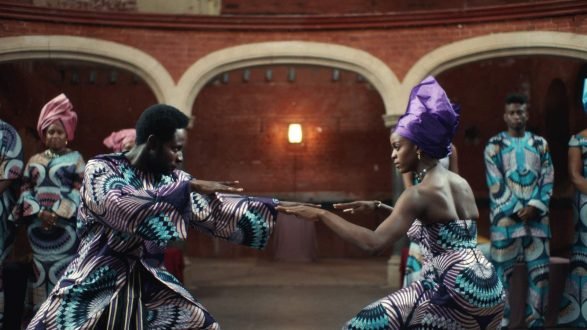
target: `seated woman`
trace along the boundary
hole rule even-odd
[[[322,209],[304,205],[280,206],[278,210],[312,220],[322,222],[345,240],[367,251],[374,253],[389,247],[407,233],[410,238],[420,244],[424,257],[422,279],[366,307],[345,325],[346,329],[494,329],[500,326],[504,304],[503,288],[492,265],[476,248],[476,220],[479,215],[471,188],[465,179],[437,164],[450,152],[450,144],[458,123],[459,114],[453,109],[446,94],[434,78],[428,77],[412,90],[407,111],[400,119],[390,139],[392,148],[392,160],[401,173],[414,172],[421,178],[421,183],[407,189],[402,193],[390,215],[374,230],[355,225],[332,213]]]

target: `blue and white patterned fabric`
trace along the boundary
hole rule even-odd
[[[403,287],[409,286],[413,282],[419,280],[421,277],[421,272],[423,261],[423,256],[420,249],[419,244],[414,242],[410,242],[409,246],[408,253],[403,281]],[[444,168],[449,169],[450,165],[450,156],[448,156],[439,160],[439,164],[443,166]],[[413,177],[413,185],[416,185],[420,183],[415,175]]]
[[[546,139],[527,131],[522,137],[512,137],[506,132],[501,132],[490,139],[485,149],[486,178],[489,189],[491,227],[490,225],[491,243],[490,255],[499,276],[504,285],[506,294],[510,294],[508,285],[515,262],[524,262],[528,269],[528,291],[524,318],[527,326],[533,328],[544,327],[548,289],[549,267],[549,241],[551,237],[549,222],[549,205],[553,190],[554,170]],[[532,206],[538,210],[536,218],[525,221],[518,217],[516,213],[526,206]],[[501,327],[508,327],[510,322],[510,302],[506,301]]]
[[[486,176],[490,199],[491,237],[492,241],[528,236],[550,238],[551,234],[549,223],[549,204],[553,189],[554,169],[546,140],[540,136],[527,132],[520,138],[512,137],[506,132],[502,132],[490,139],[485,149]],[[515,213],[527,206],[533,206],[539,210],[539,215],[536,219],[532,219],[526,223],[516,217]]]
[[[566,284],[561,304],[558,321],[559,325],[584,329],[587,329],[587,195],[577,190],[575,197],[575,216],[574,218],[575,230],[574,242],[571,251],[570,263],[571,269]],[[571,136],[569,143],[569,148],[579,148],[581,153],[581,158],[583,166],[582,176],[587,179],[587,138],[580,135]]]
[[[134,168],[123,154],[97,156],[87,164],[81,193],[82,201],[78,215],[78,231],[81,241],[77,256],[71,263],[46,301],[30,323],[27,329],[92,329],[97,326],[112,329],[219,329],[218,323],[163,266],[164,247],[169,241],[186,238],[188,226],[236,243],[260,248],[264,247],[274,226],[276,200],[220,194],[202,195],[190,192],[189,174],[176,170],[170,175],[157,176]]]
[[[45,152],[32,156],[28,162],[23,173],[21,189],[21,194],[12,212],[12,218],[18,224],[24,223],[28,218],[27,236],[33,252],[34,281],[30,285],[30,291],[35,311],[45,299],[67,266],[74,259],[79,241],[76,232],[75,216],[80,202],[80,191],[85,163],[80,153],[76,151],[71,151],[56,157],[51,157]],[[37,215],[43,210],[50,210],[58,216],[57,224],[49,230],[43,229],[43,222]]]
[[[398,291],[366,307],[345,325],[345,329],[356,330],[437,329],[496,329],[501,321],[505,297],[502,285],[492,265],[476,247],[476,223],[469,220],[456,220],[445,223],[437,223],[426,225],[416,219],[408,231],[409,238],[419,244],[424,257],[421,279]]]
[[[0,119],[0,181],[8,180],[12,180],[12,184],[6,188],[3,192],[0,192],[0,264],[2,264],[11,249],[14,237],[13,223],[8,220],[15,202],[17,187],[24,167],[23,158],[23,149],[22,142],[16,130],[10,125]],[[0,328],[2,328],[4,311],[4,288],[2,278],[2,272],[0,268]]]

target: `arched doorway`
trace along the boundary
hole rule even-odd
[[[202,88],[214,77],[224,72],[241,68],[270,64],[307,65],[313,65],[331,67],[358,73],[378,91],[384,103],[386,116],[399,113],[396,106],[402,102],[398,93],[399,82],[394,72],[381,60],[366,52],[358,49],[334,44],[300,41],[279,41],[248,44],[228,48],[213,52],[200,59],[187,70],[178,83],[174,99],[179,101],[175,104],[183,109],[191,109],[194,101]],[[193,115],[197,115],[197,109]]]
[[[103,139],[113,131],[134,126],[136,119],[146,107],[158,101],[148,85],[140,78],[131,72],[103,64],[74,60],[54,60],[35,59],[0,63],[0,103],[2,111],[2,118],[17,128],[23,140],[25,154],[27,158],[43,149],[36,131],[37,120],[42,107],[45,103],[61,93],[65,93],[73,104],[78,117],[78,122],[75,138],[69,146],[81,152],[85,159],[89,159],[95,155],[109,151],[102,143]]]
[[[194,121],[186,154],[186,169],[204,178],[239,180],[249,194],[276,197],[285,200],[303,200],[326,204],[357,199],[376,199],[389,200],[391,195],[391,167],[388,132],[381,119],[385,109],[378,91],[363,77],[355,72],[332,67],[292,64],[271,64],[236,69],[220,73],[201,89],[194,104]],[[238,257],[255,255],[259,252],[197,236],[186,244],[189,252],[196,255]],[[321,224],[316,224],[317,257],[356,257],[365,255],[342,241]],[[302,123],[304,135],[302,145],[288,144],[287,129],[289,123]],[[305,239],[310,235],[288,228],[289,236],[297,241],[290,248],[313,245]],[[262,256],[279,255],[287,240],[281,237]],[[374,229],[381,219],[356,215],[353,220]],[[299,219],[287,219],[278,223],[300,222]],[[282,232],[279,223],[276,236]]]
[[[0,39],[0,62],[8,62],[37,59],[68,60],[75,60],[107,65],[133,73],[147,84],[153,92],[158,102],[169,102],[171,94],[175,84],[169,73],[156,59],[140,50],[132,47],[109,41],[91,38],[71,36],[38,35],[34,36],[4,37]]]
[[[498,33],[466,39],[445,45],[430,52],[418,60],[410,69],[402,81],[401,85],[400,98],[405,102],[398,110],[403,109],[411,88],[428,75],[438,75],[452,68],[469,63],[498,57],[532,55],[549,55],[579,59],[587,59],[587,36],[573,33],[542,31],[525,31],[523,32],[514,32]]]
[[[488,235],[488,190],[485,180],[485,168],[483,151],[489,138],[498,133],[507,129],[503,119],[505,97],[510,93],[523,93],[529,98],[529,119],[527,129],[546,138],[548,142],[556,174],[554,194],[551,200],[551,227],[553,234],[551,249],[553,255],[563,255],[570,244],[572,225],[569,205],[572,188],[567,175],[567,145],[570,135],[583,129],[587,123],[587,119],[574,97],[578,94],[576,80],[581,69],[585,64],[585,60],[559,56],[543,55],[524,56],[520,55],[486,59],[455,66],[437,75],[438,79],[452,99],[461,105],[461,123],[453,142],[458,147],[461,175],[468,180],[474,191],[481,213],[479,228],[481,234]]]
[[[391,121],[388,115],[399,101],[396,94],[399,83],[394,73],[380,60],[364,51],[340,45],[298,41],[251,43],[219,50],[200,59],[187,70],[178,83],[175,96],[179,108],[191,108],[194,119],[194,128],[191,133],[190,144],[200,144],[188,150],[188,159],[195,159],[193,170],[205,172],[215,178],[215,173],[221,173],[249,184],[248,191],[277,194],[281,197],[296,197],[300,199],[327,202],[346,200],[363,196],[378,196],[382,199],[390,195],[391,176],[388,146],[388,132],[381,117]],[[302,121],[307,140],[305,146],[295,149],[285,143],[285,125],[292,121]],[[341,92],[340,88],[345,80],[350,84],[368,90],[369,101],[360,105],[358,99],[352,100],[352,94]],[[347,255],[361,255],[357,251],[344,245],[325,230],[327,237],[322,244],[339,245],[339,252]],[[383,187],[376,191],[353,184],[371,173],[381,178],[363,180]],[[324,102],[337,92],[329,89],[334,86],[347,102],[341,108],[341,103],[331,102],[329,107]],[[318,99],[313,85],[307,85],[308,81],[321,84],[322,91],[328,88],[329,97]],[[257,88],[261,91],[249,99],[245,92],[236,97],[234,88],[246,90]],[[214,244],[218,256],[218,243],[209,244],[190,241],[198,246],[189,249],[200,251]],[[335,182],[331,177],[335,174],[347,173],[350,180]],[[357,103],[354,120],[344,114],[346,110],[350,113],[353,102]],[[371,108],[367,117],[361,117],[360,113],[370,101]],[[359,135],[368,127],[377,127],[375,134]],[[345,171],[350,165],[367,167],[359,171]],[[239,248],[228,247],[230,255],[240,255],[249,251],[233,252]],[[222,137],[209,130],[216,125],[224,133]],[[257,116],[250,116],[247,107],[257,107]],[[205,164],[206,159],[215,160],[217,164]],[[290,78],[292,68],[296,73],[296,78]],[[325,188],[324,182],[330,182],[331,188]],[[201,143],[207,140],[211,143],[206,146]],[[262,93],[266,100],[259,102]],[[246,83],[243,75],[250,75]]]

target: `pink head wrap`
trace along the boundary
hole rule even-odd
[[[42,141],[45,142],[45,136],[44,131],[52,124],[57,121],[61,122],[65,130],[68,142],[74,140],[74,135],[77,123],[77,114],[72,110],[73,106],[65,94],[61,94],[45,104],[41,111],[37,125],[37,131]]]
[[[122,130],[111,133],[108,137],[103,140],[103,144],[107,147],[115,152],[119,152],[122,151],[124,146],[131,142],[135,143],[136,135],[136,129],[122,129]]]

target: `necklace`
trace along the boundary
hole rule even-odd
[[[422,182],[424,178],[428,171],[435,167],[438,163],[436,163],[427,168],[425,168],[418,172],[414,172],[414,176],[417,182],[420,183]]]
[[[54,152],[50,149],[47,149],[44,153],[47,158],[52,159],[56,158],[60,156],[62,156],[58,153]]]

